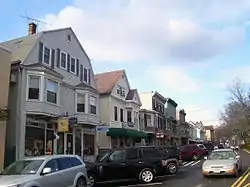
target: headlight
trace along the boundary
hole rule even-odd
[[[234,168],[234,164],[230,165],[224,166],[225,169],[233,169]]]
[[[206,165],[202,167],[203,170],[210,169],[210,167]]]

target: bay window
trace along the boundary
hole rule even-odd
[[[132,122],[132,111],[129,111],[128,109],[127,114],[127,122]]]
[[[97,98],[92,96],[90,96],[90,113],[93,114],[97,114]]]
[[[58,94],[58,83],[52,80],[48,79],[47,78],[46,90],[47,102],[55,104],[57,104]]]
[[[28,99],[35,100],[39,100],[40,98],[40,81],[41,77],[40,76],[30,75],[28,77]]]
[[[85,95],[81,94],[77,94],[77,112],[84,113],[85,111]]]

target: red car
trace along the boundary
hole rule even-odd
[[[190,145],[185,145],[180,148],[180,152],[182,160],[197,160],[202,156],[204,155],[204,149],[201,148],[195,144],[188,144]]]

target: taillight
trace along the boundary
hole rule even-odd
[[[179,160],[182,160],[182,156],[183,155],[179,154]]]

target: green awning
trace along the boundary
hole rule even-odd
[[[142,131],[132,130],[132,129],[116,128],[109,128],[108,133],[107,131],[107,136],[118,137],[116,136],[130,137],[139,138],[143,138],[147,136],[147,134]]]

